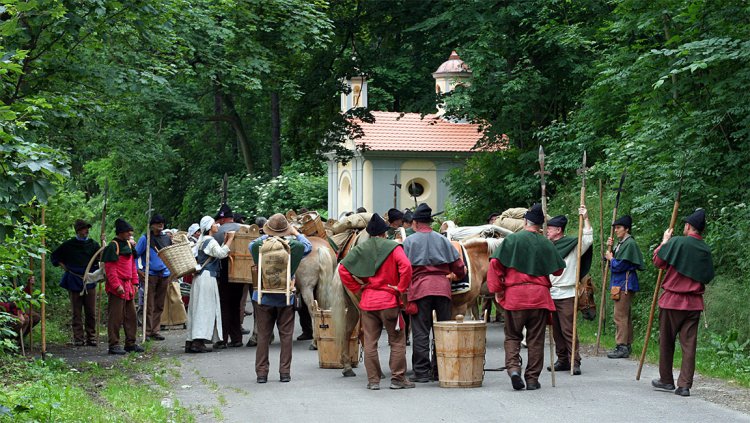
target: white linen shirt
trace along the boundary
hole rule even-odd
[[[577,253],[578,248],[574,248],[564,259],[566,266],[562,274],[559,276],[550,275],[551,286],[550,293],[553,300],[558,300],[570,298],[575,296]],[[582,254],[586,252],[593,245],[593,228],[587,229],[584,228],[582,239]]]

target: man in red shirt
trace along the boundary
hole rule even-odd
[[[505,364],[514,389],[536,390],[541,387],[538,379],[543,367],[544,357],[544,337],[545,325],[555,307],[550,292],[551,284],[549,275],[561,276],[566,264],[552,243],[540,233],[540,227],[544,221],[541,205],[536,204],[526,213],[524,230],[507,236],[490,258],[490,268],[487,275],[488,289],[496,295],[496,300],[505,311],[504,333]],[[526,331],[526,341],[528,348],[528,362],[524,376],[526,385],[520,376],[521,367],[520,350],[524,327]]]
[[[407,238],[403,243],[403,248],[413,268],[412,280],[409,286],[408,299],[416,304],[418,312],[411,317],[413,344],[412,366],[414,373],[413,382],[424,383],[439,380],[437,369],[437,362],[435,350],[430,348],[430,333],[432,329],[433,311],[436,313],[438,321],[450,320],[451,316],[451,281],[464,279],[466,272],[464,262],[448,239],[432,230],[430,225],[433,220],[431,208],[423,202],[415,210],[413,216],[415,233]]]
[[[362,292],[360,301],[361,321],[364,337],[364,358],[368,379],[367,389],[378,390],[380,379],[380,365],[377,346],[383,327],[385,327],[390,347],[391,389],[414,388],[415,384],[405,379],[406,365],[406,355],[404,321],[400,314],[399,297],[408,288],[412,275],[412,267],[400,244],[386,238],[388,226],[380,216],[375,213],[365,229],[371,238],[353,248],[339,266],[339,273],[346,288],[355,294]]]
[[[689,396],[694,376],[698,326],[701,312],[704,308],[703,296],[706,284],[714,277],[714,271],[710,249],[702,239],[701,234],[705,228],[705,213],[703,209],[698,209],[686,218],[683,233],[686,236],[672,237],[672,229],[666,229],[661,243],[653,253],[653,262],[656,267],[667,270],[662,286],[664,291],[659,300],[660,314],[660,357],[659,364],[660,378],[652,380],[652,386],[660,389],[675,390],[675,394],[682,396]],[[676,391],[672,372],[675,341],[678,333],[682,352],[682,363]]]

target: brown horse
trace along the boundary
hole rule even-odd
[[[453,295],[452,300],[452,315],[454,319],[459,314],[466,315],[467,311],[470,311],[474,319],[480,319],[477,301],[483,286],[486,286],[486,278],[489,265],[489,258],[497,247],[502,242],[503,238],[472,238],[461,242],[467,257],[467,265],[469,274],[470,290],[462,294]]]

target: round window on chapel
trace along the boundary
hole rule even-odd
[[[421,183],[417,182],[410,182],[408,185],[408,191],[411,197],[419,197],[423,195],[425,190],[423,185]]]

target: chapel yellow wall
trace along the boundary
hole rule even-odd
[[[373,212],[373,166],[371,160],[365,160],[363,166],[363,206],[369,211]]]
[[[337,187],[338,185],[338,203],[336,215],[330,217],[338,218],[340,214],[346,211],[352,211],[352,163],[350,160],[346,165],[338,164]]]
[[[434,209],[443,205],[436,204],[438,196],[437,171],[434,162],[427,160],[408,160],[402,164],[401,169],[400,180],[403,185],[400,191],[400,204],[404,207],[414,208],[414,198],[409,195],[408,184],[413,179],[422,180],[426,182],[425,193],[416,199],[420,203],[424,202]]]

